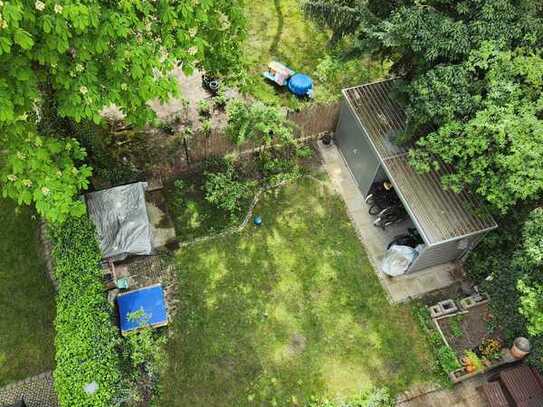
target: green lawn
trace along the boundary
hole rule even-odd
[[[182,249],[177,253],[179,286],[178,290],[179,310],[173,328],[174,332],[166,348],[169,364],[161,383],[161,406],[222,407],[302,405],[311,395],[346,398],[373,385],[388,385],[394,393],[413,383],[431,379],[430,364],[425,339],[418,331],[407,306],[390,306],[348,219],[342,200],[317,181],[305,179],[298,183],[265,194],[256,211],[265,221],[261,228],[249,227],[244,232]]]
[[[0,319],[0,386],[53,368],[54,351],[53,347],[54,293],[52,285],[46,276],[45,265],[41,257],[37,235],[37,222],[31,219],[31,211],[27,209],[16,209],[12,201],[0,200],[0,282],[0,308],[2,312]]]
[[[249,24],[249,34],[245,49],[245,54],[249,63],[250,84],[249,91],[253,96],[267,103],[274,103],[294,108],[299,107],[303,104],[296,97],[281,89],[276,88],[261,78],[261,73],[267,69],[267,64],[272,60],[277,60],[286,64],[295,70],[310,75],[315,82],[315,100],[326,101],[339,97],[342,88],[374,80],[385,75],[386,67],[379,63],[362,57],[351,60],[347,60],[339,58],[343,51],[350,49],[350,41],[344,41],[334,50],[328,49],[329,34],[315,26],[304,16],[300,8],[300,0],[252,0],[247,3],[247,13]],[[335,56],[336,64],[325,69],[326,64],[322,60],[327,56]]]

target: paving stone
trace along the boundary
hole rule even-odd
[[[11,384],[0,389],[0,405],[3,406],[14,404],[23,397],[28,407],[55,407],[59,406],[58,400],[54,390],[52,372],[46,372],[39,375],[25,379],[21,381]]]

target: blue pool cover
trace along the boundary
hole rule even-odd
[[[117,298],[117,302],[119,310],[121,332],[125,332],[137,329],[145,325],[158,326],[166,325],[168,320],[163,288],[159,283],[151,286],[120,294]],[[129,314],[142,310],[145,314],[144,318],[133,320],[129,320]]]

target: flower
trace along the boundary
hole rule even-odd
[[[80,90],[80,93],[84,95],[88,92],[88,88],[85,86],[81,86],[79,90]]]
[[[35,3],[35,8],[40,11],[43,11],[45,8],[45,3],[41,2],[43,1],[37,0]]]
[[[198,31],[198,28],[197,27],[193,27],[189,29],[189,33],[190,37],[195,37]]]
[[[226,30],[229,28],[230,28],[231,23],[230,22],[228,16],[222,13],[219,13],[219,22],[221,26],[222,30]]]
[[[0,17],[0,29],[8,28],[6,27],[8,26],[7,22]]]
[[[128,89],[128,85],[127,84],[123,82],[123,84],[122,82],[120,86],[121,88],[121,89],[126,91]]]
[[[50,192],[50,191],[47,187],[43,187],[42,186],[41,191],[44,195],[48,195]]]
[[[55,4],[54,8],[54,12],[57,14],[61,14],[63,10],[63,6],[59,4]]]
[[[198,48],[195,46],[192,47],[188,49],[188,53],[191,55],[195,55],[198,51]]]
[[[78,63],[75,68],[77,72],[83,72],[84,70],[84,68],[82,64]]]
[[[7,176],[7,179],[13,182],[17,180],[17,176],[13,174],[11,174]]]
[[[31,187],[32,185],[32,181],[28,179],[23,179],[25,180],[22,180],[23,185],[27,187]]]
[[[26,158],[25,154],[19,151],[18,150],[17,154],[16,154],[18,159],[23,160]]]

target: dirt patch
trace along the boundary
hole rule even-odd
[[[488,337],[501,338],[500,333],[490,329],[489,323],[492,318],[489,309],[488,304],[483,304],[478,306],[471,308],[467,313],[449,317],[438,320],[438,323],[448,342],[458,356],[462,356],[465,350],[472,350],[478,347],[484,339]]]

